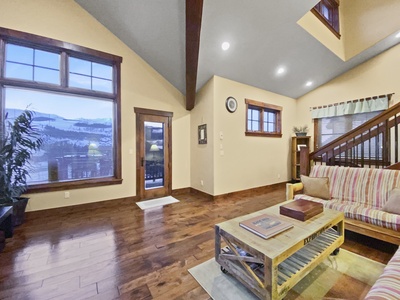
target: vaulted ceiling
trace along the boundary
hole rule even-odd
[[[241,0],[190,0],[149,0],[75,0],[86,10],[148,63],[173,85],[185,95],[194,98],[194,94],[214,75],[219,76],[293,98],[299,97],[400,42],[394,35],[388,36],[345,62],[311,35],[297,23],[319,0],[302,1],[296,0],[253,0],[245,3]],[[197,73],[195,66],[189,64],[196,58],[196,39],[198,32],[200,37]],[[186,18],[202,27],[200,33],[194,28],[187,34]],[[225,41],[230,42],[230,48],[226,51],[221,50],[221,44]],[[192,86],[187,86],[186,71],[191,76]],[[286,68],[284,74],[277,75],[276,71],[280,67]],[[191,59],[187,65],[186,52],[188,48]],[[314,83],[310,86],[305,85],[308,80]],[[200,24],[196,20],[196,15],[201,17]],[[191,46],[187,48],[187,41]]]

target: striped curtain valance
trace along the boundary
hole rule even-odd
[[[314,107],[310,108],[312,117],[314,119],[339,116],[353,114],[372,112],[376,111],[385,110],[388,108],[390,99],[393,94],[384,95],[371,97],[343,102],[318,107]]]

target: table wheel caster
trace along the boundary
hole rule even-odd
[[[228,274],[228,272],[225,268],[221,266],[220,268],[222,272],[222,273],[227,274]]]
[[[339,253],[340,249],[341,248],[336,248],[331,254],[331,256],[335,256]]]

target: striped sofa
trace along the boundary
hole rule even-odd
[[[400,248],[398,249],[385,268],[382,274],[374,284],[364,299],[367,300],[396,300],[400,299]]]
[[[292,184],[287,184],[287,199],[305,199],[319,202],[324,204],[324,207],[344,212],[346,220],[356,220],[362,224],[371,224],[375,228],[384,228],[391,232],[392,230],[400,238],[400,215],[386,212],[381,209],[387,201],[391,190],[400,186],[400,171],[394,170],[366,168],[358,168],[320,165],[314,165],[311,170],[309,177],[328,177],[331,200],[325,200],[307,195],[301,193],[302,187],[302,183]],[[394,240],[383,239],[399,245],[398,238]],[[353,225],[346,224],[346,229],[349,229]],[[300,191],[300,194],[294,195],[294,191]],[[372,237],[380,238],[380,234]],[[362,234],[366,231],[363,229]]]

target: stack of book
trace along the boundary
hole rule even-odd
[[[265,239],[267,239],[280,233],[294,226],[293,224],[284,221],[276,217],[266,214],[262,214],[262,215],[248,219],[239,223],[240,226],[244,228]]]

